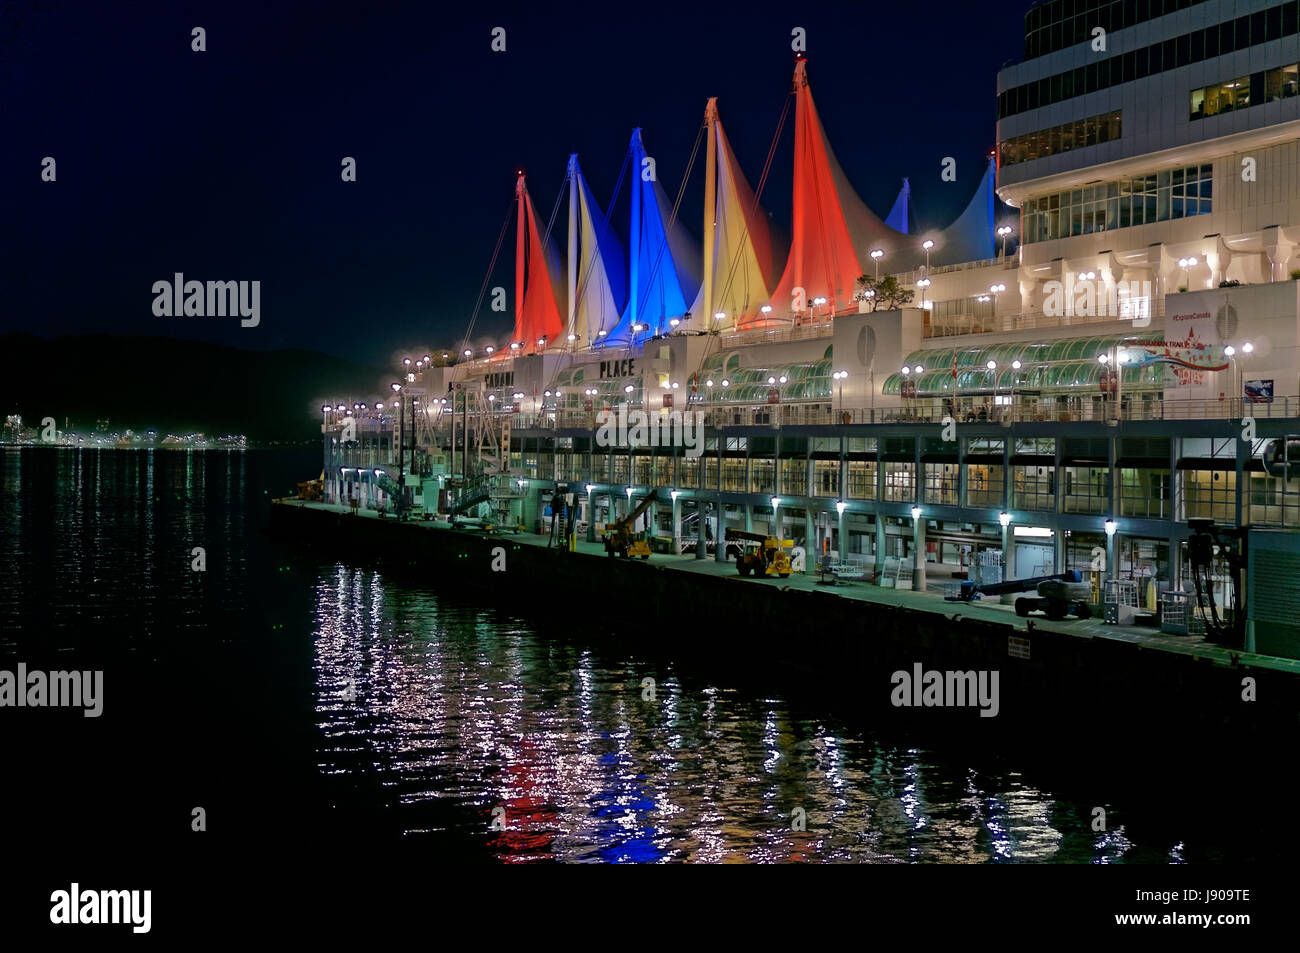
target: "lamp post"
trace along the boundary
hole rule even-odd
[[[1011,569],[1011,546],[1012,534],[1010,529],[1011,515],[1008,511],[1002,511],[999,515],[999,522],[1002,532],[1002,581],[1006,581],[1010,577]]]
[[[925,523],[922,518],[923,514],[922,507],[918,504],[914,504],[910,510],[913,521],[914,537],[913,542],[914,560],[912,586],[914,591],[926,591],[925,551]]]
[[[1104,522],[1104,527],[1107,539],[1105,573],[1106,582],[1113,581],[1115,577],[1115,557],[1116,547],[1115,538],[1117,530],[1116,520],[1109,517]],[[1103,603],[1105,598],[1103,593]]]
[[[934,246],[934,242],[931,240],[927,240],[923,242],[922,246],[926,254],[926,271],[927,277],[930,267],[930,251]]]
[[[1188,283],[1189,279],[1188,274],[1188,270],[1198,264],[1198,259],[1195,257],[1180,258],[1178,263],[1183,272],[1184,279],[1183,284],[1184,288],[1189,287]]]
[[[834,371],[832,376],[838,383],[839,410],[841,418],[841,422],[843,422],[843,391],[844,381],[849,374],[846,370]]]
[[[1224,348],[1225,356],[1232,360],[1233,374],[1233,381],[1235,390],[1234,401],[1240,401],[1243,409],[1242,416],[1244,416],[1244,408],[1245,398],[1242,377],[1244,370],[1243,365],[1245,356],[1253,352],[1253,344],[1249,341],[1242,343],[1240,351],[1242,358],[1236,358],[1237,350],[1234,346],[1229,345]]]
[[[993,406],[993,413],[997,414],[997,398],[998,382],[996,373],[997,365],[996,361],[990,359],[986,364],[986,367],[990,373],[992,381],[994,401]]]
[[[995,325],[997,321],[999,299],[998,297],[1001,293],[1006,291],[1006,285],[1002,283],[994,283],[990,288],[990,292],[993,296],[994,300],[994,311]]]
[[[405,407],[401,400],[397,398],[396,402],[399,408],[398,449],[399,476],[398,481],[398,497],[396,504],[399,516],[404,515],[404,502],[403,498],[404,490],[404,415]],[[399,382],[393,381],[390,386],[395,395],[400,398],[402,386]],[[409,364],[409,359],[405,362]]]
[[[842,563],[846,553],[847,540],[845,522],[845,512],[847,505],[845,501],[841,499],[836,501],[835,506],[837,517],[837,524],[838,536],[835,547]]]
[[[922,309],[926,309],[927,305],[925,294],[925,290],[931,285],[931,280],[927,277],[923,277],[916,282],[917,287],[922,290],[922,297],[919,303]]]
[[[879,283],[879,264],[884,255],[884,251],[881,249],[874,249],[870,251],[870,256],[873,260],[875,267],[875,281]]]
[[[1007,225],[997,228],[997,235],[1002,239],[1002,253],[1001,257],[1006,258],[1006,244],[1007,238],[1012,232],[1012,228]]]

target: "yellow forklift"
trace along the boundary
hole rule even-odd
[[[736,558],[739,574],[743,577],[752,575],[761,578],[773,576],[788,578],[792,571],[789,551],[793,546],[793,540],[783,540],[761,534],[727,528],[725,535],[726,541],[742,541],[745,547]]]
[[[651,549],[645,533],[636,533],[633,528],[637,519],[647,510],[654,501],[654,494],[648,493],[628,515],[606,526],[604,533],[605,550],[609,556],[620,556],[624,558],[637,557],[647,561],[651,555]]]
[[[307,501],[321,501],[323,496],[324,476],[323,469],[318,479],[297,483],[297,499]]]

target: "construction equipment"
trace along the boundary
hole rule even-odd
[[[949,601],[975,602],[982,596],[994,596],[1034,590],[1037,596],[1023,596],[1015,600],[1016,615],[1023,617],[1034,611],[1044,611],[1049,619],[1060,620],[1071,614],[1082,619],[1090,617],[1089,587],[1082,583],[1078,571],[1068,571],[1062,573],[982,584],[967,581],[960,584],[957,594],[944,597]]]
[[[759,578],[774,576],[788,578],[792,570],[789,550],[794,546],[793,540],[784,540],[762,534],[728,528],[725,532],[725,541],[743,541],[743,549],[736,557],[737,568],[742,577],[753,575]]]
[[[1248,564],[1247,551],[1248,527],[1216,527],[1212,519],[1188,519],[1188,526],[1191,531],[1187,544],[1197,604],[1208,640],[1236,647],[1244,645],[1246,610],[1244,599],[1245,578]],[[1226,569],[1225,574],[1231,593],[1225,601],[1224,616],[1220,617],[1214,594],[1214,570],[1217,562],[1221,562]]]
[[[307,501],[315,501],[319,502],[323,497],[324,475],[323,471],[318,479],[297,483],[297,499]]]
[[[635,533],[634,528],[635,522],[649,507],[654,501],[654,495],[648,493],[642,500],[627,516],[605,526],[604,543],[607,555],[627,558],[635,556],[647,561],[652,553],[645,533]]]
[[[1058,621],[1071,614],[1080,619],[1088,619],[1092,613],[1090,604],[1091,587],[1080,581],[1077,573],[1067,573],[1074,579],[1049,579],[1038,582],[1036,588],[1037,596],[1018,597],[1015,601],[1015,611],[1018,616],[1025,617],[1034,611],[1043,611],[1049,620]]]
[[[552,517],[548,542],[548,548],[571,552],[576,549],[576,523],[578,512],[575,493],[557,493],[551,498]]]

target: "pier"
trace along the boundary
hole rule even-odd
[[[707,656],[731,665],[839,688],[857,686],[864,706],[880,709],[889,693],[864,687],[917,663],[951,669],[1001,669],[1006,716],[1131,726],[1131,718],[1156,718],[1163,724],[1254,730],[1292,724],[1300,714],[1300,662],[1218,646],[1199,637],[1167,635],[1141,627],[1109,625],[1099,619],[1053,621],[1015,616],[1013,607],[993,602],[948,602],[939,593],[883,588],[862,582],[823,586],[815,573],[795,573],[786,579],[743,579],[731,562],[658,554],[646,561],[608,558],[601,544],[578,541],[574,552],[549,548],[547,535],[452,528],[444,521],[405,521],[331,504],[282,499],[273,506],[271,527],[278,536],[311,543],[314,550],[371,558],[418,572],[436,586],[441,572],[449,582],[484,593],[500,608],[577,614],[603,627],[601,606],[611,607],[610,635],[637,647]]]

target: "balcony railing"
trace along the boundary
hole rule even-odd
[[[1012,406],[961,408],[953,415],[959,423],[1102,422],[1116,418],[1128,421],[1230,419],[1300,419],[1300,396],[1277,397],[1269,404],[1243,399],[1128,400],[1116,411],[1113,403],[1075,397],[1056,400],[1016,400]],[[905,401],[904,406],[884,408],[842,407],[817,404],[790,403],[741,405],[691,404],[683,412],[701,411],[706,427],[771,426],[815,426],[908,423],[941,423],[949,413],[938,400],[921,399]],[[595,412],[564,412],[535,415],[513,414],[512,427],[517,430],[596,430],[600,425]]]

